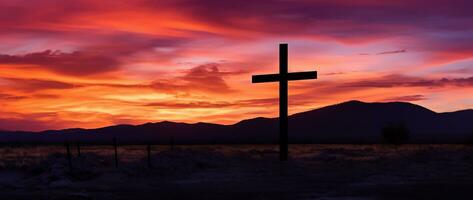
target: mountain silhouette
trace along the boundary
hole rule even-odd
[[[389,123],[404,123],[410,131],[409,143],[466,143],[473,142],[473,109],[442,113],[437,113],[418,105],[401,102],[377,103],[367,103],[359,101],[346,102],[304,112],[289,116],[289,142],[294,143],[379,143],[382,139],[381,129]],[[16,132],[0,131],[0,143],[28,142],[33,143],[51,143],[69,141],[74,141],[94,143],[111,143],[112,138],[117,138],[120,143],[145,143],[168,144],[172,139],[175,143],[188,144],[267,143],[278,143],[278,118],[263,118],[257,118],[244,120],[232,125],[222,125],[202,122],[191,124],[166,121],[139,125],[119,125],[93,129],[75,129],[53,130],[38,132]]]

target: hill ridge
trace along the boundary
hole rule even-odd
[[[473,141],[473,126],[470,122],[473,117],[473,110],[469,109],[452,112],[437,113],[424,107],[415,104],[403,102],[365,102],[353,100],[294,114],[289,117],[289,136],[291,142],[302,143],[376,143],[381,141],[381,128],[391,122],[402,122],[407,125],[411,133],[411,142],[456,142]],[[30,132],[0,132],[0,142],[6,143],[13,142],[61,142],[68,140],[87,142],[107,142],[116,137],[123,141],[131,143],[166,143],[171,138],[178,142],[185,143],[278,143],[278,118],[270,118],[258,117],[250,119],[245,119],[230,125],[224,125],[204,122],[188,123],[167,121],[155,122],[150,122],[138,125],[131,125],[123,124],[92,129],[73,128],[69,129],[43,131],[38,133]]]

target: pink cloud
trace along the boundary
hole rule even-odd
[[[20,91],[33,92],[42,90],[55,89],[69,89],[77,87],[80,87],[80,85],[74,85],[74,84],[57,81],[48,80],[34,79],[28,79],[10,78],[0,77],[0,85],[3,85],[4,88],[12,89]]]
[[[392,102],[393,101],[408,102],[417,101],[426,100],[427,98],[423,95],[409,95],[405,96],[402,96],[390,97],[383,100],[384,101]]]
[[[236,92],[230,87],[225,80],[225,77],[234,75],[238,75],[247,72],[239,71],[220,71],[218,64],[211,63],[211,64],[200,65],[190,69],[186,71],[184,75],[169,79],[157,80],[150,85],[154,88],[158,90],[171,91],[203,91],[211,93],[225,93]]]
[[[367,88],[380,88],[403,87],[425,87],[429,88],[438,87],[450,86],[463,87],[473,87],[473,77],[459,78],[451,78],[431,79],[405,76],[401,75],[389,75],[384,77],[368,80],[359,80],[354,82],[343,84],[342,87]]]
[[[72,75],[83,75],[106,72],[116,70],[118,63],[115,59],[98,53],[90,52],[84,52],[78,51],[70,53],[66,53],[59,51],[46,50],[42,52],[31,53],[23,55],[0,55],[0,64],[22,64],[33,65],[51,70],[60,73]]]

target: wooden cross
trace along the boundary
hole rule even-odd
[[[288,81],[295,80],[313,79],[317,79],[317,71],[298,72],[288,73],[288,44],[279,44],[279,74],[252,75],[252,83],[277,82],[279,82],[279,130],[280,160],[285,162],[288,158]]]

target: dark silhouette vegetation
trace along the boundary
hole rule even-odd
[[[399,122],[395,123],[390,123],[383,127],[382,130],[382,137],[383,143],[390,144],[397,144],[397,145],[405,143],[409,140],[409,134],[410,134],[409,130],[405,124],[404,122]]]

